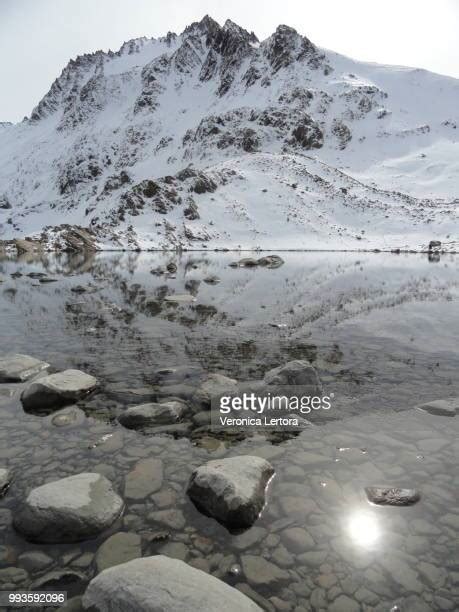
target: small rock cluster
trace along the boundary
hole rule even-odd
[[[229,264],[231,267],[238,268],[253,268],[258,266],[273,269],[278,268],[283,265],[284,261],[280,256],[276,255],[269,255],[258,259],[252,258],[244,258]]]
[[[95,561],[99,574],[91,582],[83,598],[82,605],[95,610],[107,610],[107,598],[119,611],[136,609],[157,610],[158,602],[168,610],[196,609],[212,611],[223,605],[226,610],[245,610],[253,612],[261,609],[246,595],[202,571],[187,565],[181,561],[160,555],[141,559],[141,537],[132,533],[115,533],[98,550]],[[31,542],[53,544],[77,542],[98,536],[113,526],[122,517],[125,503],[108,478],[98,473],[85,472],[43,484],[31,490],[14,516],[13,524],[18,533]],[[209,462],[192,472],[187,490],[190,497],[203,511],[229,527],[249,527],[257,519],[266,502],[265,490],[275,470],[265,459],[249,456],[238,456]],[[24,409],[39,411],[71,404],[85,397],[97,388],[98,380],[82,371],[71,370],[43,376],[49,364],[24,355],[14,355],[0,360],[2,381],[23,382],[31,380],[22,392],[21,399]],[[118,419],[126,428],[161,427],[178,423],[188,409],[186,403],[180,399],[129,407]],[[124,497],[131,503],[142,500],[161,489],[163,482],[163,465],[161,459],[149,458],[139,461],[125,479]],[[208,407],[213,394],[229,388],[234,391],[237,387],[237,382],[217,373],[205,378],[194,394],[194,400],[199,406]],[[81,410],[75,405],[54,412],[50,418],[55,426],[67,426],[79,421]],[[85,579],[84,575],[74,571],[48,573],[44,581],[34,584],[35,590],[61,582]],[[12,479],[9,470],[0,468],[0,495],[5,495]],[[160,512],[155,512],[154,520],[176,525],[174,517],[159,517]],[[51,560],[38,558],[29,560],[35,567],[37,563],[46,567]],[[154,572],[155,582],[150,581]]]

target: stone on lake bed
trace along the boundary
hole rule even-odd
[[[433,415],[439,416],[443,416],[454,417],[459,409],[459,398],[455,397],[451,397],[453,398],[441,399],[432,401],[418,406],[418,408]]]
[[[86,575],[79,571],[63,568],[65,569],[59,569],[49,572],[35,580],[30,585],[30,590],[47,590],[51,589],[58,590],[73,584],[86,583],[87,581]]]
[[[14,519],[14,528],[31,541],[51,543],[74,542],[94,537],[112,525],[121,514],[124,508],[124,502],[113,489],[111,482],[102,475],[95,473],[83,473],[47,483],[32,490],[22,505]]]
[[[118,421],[126,428],[132,429],[177,423],[181,418],[186,410],[186,406],[183,402],[175,401],[161,403],[147,403],[131,407],[126,410],[118,417]]]
[[[9,470],[5,468],[0,468],[0,497],[4,495],[8,489],[11,482],[11,475],[10,470]]]
[[[191,421],[184,421],[184,422],[165,425],[161,425],[149,428],[145,432],[152,435],[166,435],[171,436],[177,438],[181,437],[186,436],[192,431],[193,425]]]
[[[416,489],[391,487],[382,487],[374,486],[372,487],[366,487],[365,490],[368,500],[373,503],[379,505],[406,506],[415,504],[420,498],[420,494]]]
[[[12,382],[16,383],[24,382],[37,375],[50,367],[48,363],[27,355],[19,354],[12,354],[0,358],[0,383]]]
[[[210,406],[212,398],[227,394],[229,395],[238,393],[238,384],[236,380],[218,373],[210,373],[196,390],[192,398],[195,403],[205,406]]]
[[[96,378],[78,370],[71,369],[44,377],[32,382],[22,393],[21,398],[23,406],[26,410],[45,409],[54,406],[60,406],[72,403],[86,396],[97,387],[98,383]]]
[[[163,463],[161,459],[153,458],[139,460],[136,464],[133,470],[127,474],[125,481],[125,495],[128,499],[135,500],[142,500],[151,494],[156,492],[161,489],[163,481]]]
[[[180,365],[174,366],[160,368],[154,371],[152,379],[152,382],[156,384],[160,384],[183,383],[190,380],[199,380],[205,373],[202,367],[193,365]]]
[[[304,552],[315,548],[315,543],[312,537],[306,530],[299,527],[291,527],[281,532],[281,538],[289,552],[296,554],[304,553]]]
[[[160,510],[150,513],[147,517],[147,521],[150,523],[157,524],[163,527],[176,530],[180,530],[184,528],[186,524],[186,520],[184,515],[182,511],[176,508],[172,508],[168,509]]]
[[[243,572],[249,584],[256,586],[272,586],[280,583],[289,581],[290,575],[288,571],[281,569],[272,563],[260,556],[250,555],[242,555],[241,560]]]
[[[313,393],[320,396],[322,392],[322,386],[318,375],[314,367],[306,360],[293,360],[283,365],[268,371],[264,377],[264,383],[270,386],[274,385],[283,386],[297,386],[301,387],[306,386]]]
[[[38,550],[32,550],[22,553],[18,558],[18,565],[24,569],[29,572],[34,572],[45,569],[45,568],[50,566],[53,562],[52,558],[43,552]]]
[[[189,481],[187,492],[197,507],[227,526],[236,528],[241,527],[250,527],[256,520],[264,507],[266,486],[274,473],[274,469],[268,461],[259,457],[246,455],[210,461],[194,470]]]
[[[118,532],[107,539],[99,548],[96,553],[95,560],[97,571],[100,572],[110,567],[124,563],[142,556],[141,543],[141,538],[137,533]]]
[[[51,424],[56,427],[66,427],[79,426],[86,420],[86,416],[83,410],[75,406],[70,406],[56,412],[49,418]]]
[[[175,612],[191,611],[214,612],[221,610],[228,612],[261,612],[261,608],[241,592],[216,578],[179,560],[159,555],[134,560],[103,571],[91,581],[83,597],[83,607],[98,612],[108,612],[113,609],[119,612],[130,612],[137,610],[144,612],[156,612],[160,611]]]

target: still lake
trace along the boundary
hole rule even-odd
[[[104,253],[89,255],[4,256],[0,260],[0,353],[24,353],[49,362],[53,371],[76,367],[99,378],[100,391],[78,404],[86,417],[66,426],[57,426],[52,414],[25,413],[19,398],[23,385],[0,384],[0,466],[12,469],[15,481],[0,502],[0,583],[29,589],[57,570],[68,570],[51,583],[76,596],[96,572],[94,555],[103,541],[116,530],[141,534],[143,556],[160,552],[182,559],[237,586],[267,610],[389,611],[396,605],[403,611],[454,610],[459,594],[457,472],[459,418],[432,415],[415,408],[426,401],[459,396],[459,257],[450,254],[430,262],[426,255],[331,253],[281,253],[285,263],[277,268],[233,268],[229,264],[239,258],[235,253],[185,253],[178,255],[167,253]],[[122,428],[115,419],[126,407],[181,393],[182,387],[192,386],[196,372],[218,372],[241,381],[262,379],[266,371],[295,359],[308,359],[316,369],[325,389],[335,397],[331,409],[311,416],[314,425],[300,434],[279,439],[259,434],[231,439],[196,426],[184,436],[150,435]],[[162,489],[129,500],[122,519],[102,537],[77,544],[49,545],[27,543],[11,526],[11,517],[31,487],[73,474],[94,471],[106,474],[123,496],[125,478],[141,460],[160,457],[164,468]],[[214,458],[247,454],[268,458],[277,472],[268,490],[268,503],[256,524],[244,533],[234,533],[199,512],[184,493],[192,469]],[[422,499],[411,507],[377,507],[368,503],[364,488],[373,484],[418,488]],[[25,553],[34,550],[50,558],[34,565]],[[301,542],[292,539],[290,528],[299,526],[307,532]],[[157,370],[185,366],[164,379]],[[193,301],[171,301],[169,296],[191,294]],[[176,264],[174,273],[159,273],[169,264]],[[38,272],[55,282],[40,282]]]

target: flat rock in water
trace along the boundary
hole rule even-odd
[[[115,492],[109,480],[100,474],[94,473],[82,473],[45,484],[32,490],[20,508],[14,519],[14,525],[16,530],[32,541],[53,543],[66,542],[74,542],[97,536],[104,530],[112,525],[115,520],[121,515],[124,507],[124,502]]]
[[[54,588],[55,590],[59,590],[70,584],[81,583],[86,583],[87,579],[85,575],[78,571],[67,569],[59,569],[50,572],[40,577],[30,584],[30,590],[46,590]]]
[[[278,268],[284,264],[284,260],[280,256],[276,255],[271,255],[260,258],[256,261],[259,266],[266,267],[272,269]]]
[[[47,276],[46,275],[46,274],[42,272],[31,272],[25,275],[32,279],[39,279]]]
[[[256,521],[265,504],[265,492],[267,484],[274,473],[274,469],[268,461],[259,457],[246,455],[218,460],[213,460],[194,470],[188,483],[187,493],[196,505],[212,517],[231,527],[249,527]]]
[[[84,397],[96,388],[98,383],[96,378],[81,371],[70,369],[59,373],[50,375],[33,382],[24,390],[21,396],[23,407],[27,410],[40,409],[44,409],[55,406],[59,406],[75,402]]]
[[[249,268],[256,267],[258,264],[257,260],[253,258],[243,258],[239,260],[231,263],[230,262],[230,267],[247,267]]]
[[[18,565],[24,569],[29,572],[36,572],[44,569],[50,566],[53,562],[53,558],[49,556],[43,552],[38,550],[32,550],[22,553],[18,558]]]
[[[271,386],[275,385],[282,386],[294,386],[307,387],[313,393],[320,396],[322,392],[322,386],[317,373],[313,366],[307,360],[294,360],[283,365],[268,371],[264,377],[264,384]]]
[[[187,611],[212,612],[222,611],[229,612],[261,612],[261,608],[241,592],[214,577],[179,560],[160,555],[135,560],[107,569],[95,577],[90,583],[83,597],[83,607],[98,612],[109,612],[114,609],[118,612],[131,612],[135,610],[146,612],[183,612]]]
[[[37,375],[50,367],[48,363],[39,360],[33,357],[21,354],[13,354],[0,358],[0,383],[11,382],[24,382]]]
[[[375,504],[381,505],[406,506],[415,504],[420,498],[419,492],[415,489],[391,487],[376,487],[366,487],[365,490],[369,501]]]
[[[210,406],[212,398],[227,394],[229,395],[238,393],[238,384],[236,380],[220,374],[218,373],[213,373],[208,375],[204,381],[199,386],[196,390],[192,398],[195,403],[205,406]]]
[[[280,256],[276,255],[269,255],[258,259],[252,258],[243,258],[237,261],[230,263],[230,267],[238,267],[253,268],[259,266],[268,268],[273,269],[280,267],[284,264],[284,260]]]
[[[215,285],[221,282],[221,280],[219,277],[215,276],[211,276],[204,278],[204,282],[207,284],[211,285]]]
[[[128,499],[135,500],[141,500],[161,489],[163,481],[163,463],[161,459],[153,458],[139,460],[133,470],[127,474],[125,481],[125,495]]]
[[[5,468],[0,468],[0,497],[5,494],[11,482],[11,474],[9,470]]]
[[[137,406],[130,407],[118,417],[118,421],[125,427],[131,429],[135,429],[139,428],[173,424],[178,422],[181,418],[186,410],[186,405],[182,402],[173,401],[162,403],[148,403]]]
[[[141,538],[138,534],[134,533],[119,532],[109,537],[98,549],[95,558],[97,571],[100,572],[110,567],[124,563],[142,556],[141,543]]]
[[[193,428],[192,422],[184,421],[184,422],[166,425],[162,425],[149,428],[147,430],[148,433],[154,435],[169,435],[175,437],[180,437],[185,436],[189,434]]]
[[[75,406],[70,406],[56,412],[49,418],[50,423],[54,426],[59,428],[64,427],[71,427],[80,426],[86,420],[86,416],[83,410]]]
[[[451,398],[436,400],[418,406],[418,408],[433,415],[439,416],[443,416],[454,417],[459,409],[459,398]]]
[[[241,560],[243,572],[249,584],[256,586],[260,586],[264,585],[269,586],[275,585],[279,583],[289,581],[290,577],[289,572],[278,567],[260,556],[250,555],[242,555]]]
[[[186,365],[180,365],[178,366],[164,367],[156,370],[153,374],[153,382],[158,384],[185,383],[191,380],[199,380],[203,376],[205,372],[200,366]]]

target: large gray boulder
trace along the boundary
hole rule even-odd
[[[81,371],[70,369],[62,372],[44,377],[32,382],[23,392],[21,396],[21,400],[24,407],[27,410],[45,409],[51,407],[64,405],[73,403],[84,397],[96,388],[98,383],[96,378]]]
[[[82,473],[45,484],[32,490],[20,508],[14,519],[14,528],[31,541],[52,543],[65,542],[75,542],[96,536],[111,525],[122,513],[124,506],[124,502],[115,492],[109,480],[100,474],[94,473]]]
[[[141,429],[147,427],[153,427],[161,425],[166,425],[176,423],[181,419],[186,410],[186,406],[183,402],[175,401],[172,401],[159,404],[157,403],[148,403],[131,407],[126,410],[118,417],[118,421],[125,427],[131,429]]]
[[[11,474],[9,470],[5,468],[0,468],[0,497],[5,494],[11,482]]]
[[[20,354],[13,354],[0,358],[0,383],[11,382],[17,383],[24,382],[37,375],[50,367],[48,363],[26,355]]]
[[[313,366],[307,360],[294,360],[283,365],[268,371],[264,377],[264,384],[271,386],[296,386],[308,388],[311,394],[321,395],[322,391],[322,386],[317,373]]]
[[[215,612],[221,610],[227,612],[261,612],[261,608],[241,592],[212,576],[181,561],[160,555],[135,560],[104,570],[91,581],[83,597],[83,607],[98,612],[131,612],[135,611],[150,612]]]
[[[231,527],[250,527],[258,517],[265,504],[265,492],[267,484],[274,473],[274,469],[268,461],[259,457],[246,455],[211,461],[193,471],[187,489],[188,495],[200,509],[224,524]]]

